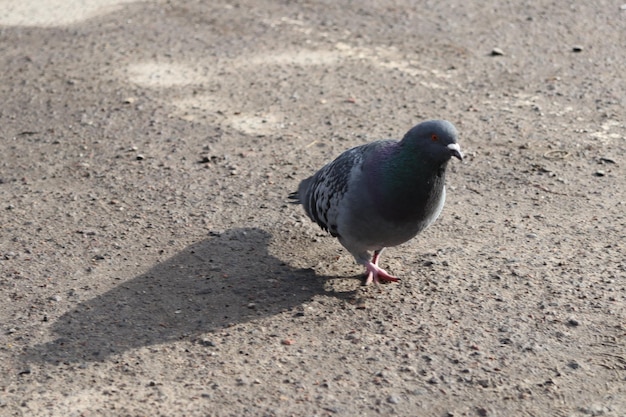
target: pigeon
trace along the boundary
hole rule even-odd
[[[418,124],[409,130],[401,141],[389,139],[376,141],[349,149],[308,178],[301,181],[297,190],[289,195],[293,203],[302,205],[308,217],[340,242],[366,270],[367,276],[365,284],[399,281],[397,277],[391,275],[378,265],[380,256],[385,248],[399,245],[411,239],[431,225],[439,216],[443,208],[446,194],[445,185],[446,167],[452,156],[462,161],[463,157],[458,141],[458,132],[451,122],[443,120],[429,120]]]

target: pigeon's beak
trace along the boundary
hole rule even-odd
[[[458,143],[453,143],[448,145],[447,146],[447,147],[450,151],[451,155],[457,158],[462,161],[463,159],[463,155],[459,146]]]

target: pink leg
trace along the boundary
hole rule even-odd
[[[372,263],[377,266],[378,266],[378,263],[380,255],[382,252],[382,248],[381,250],[375,251],[374,252],[372,259]]]
[[[373,283],[378,284],[382,281],[396,282],[400,279],[389,274],[383,269],[378,266],[379,257],[382,251],[383,250],[378,250],[380,251],[375,251],[371,262],[369,262],[365,265],[368,275],[364,285],[369,285]]]

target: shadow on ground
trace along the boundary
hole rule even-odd
[[[297,306],[318,294],[327,293],[324,288],[326,277],[317,276],[312,269],[296,270],[268,253],[269,233],[255,228],[232,229],[222,234],[190,246],[177,255],[154,267],[150,271],[120,285],[102,295],[82,303],[59,318],[52,328],[56,337],[54,341],[32,347],[26,354],[26,360],[56,362],[100,361],[113,354],[117,354],[133,348],[193,337],[231,325],[279,313]],[[340,297],[350,297],[351,292],[331,294]]]

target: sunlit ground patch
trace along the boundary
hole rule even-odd
[[[9,26],[28,26],[45,27],[64,26],[102,15],[114,12],[120,9],[122,5],[136,2],[139,0],[0,0],[0,25]]]

